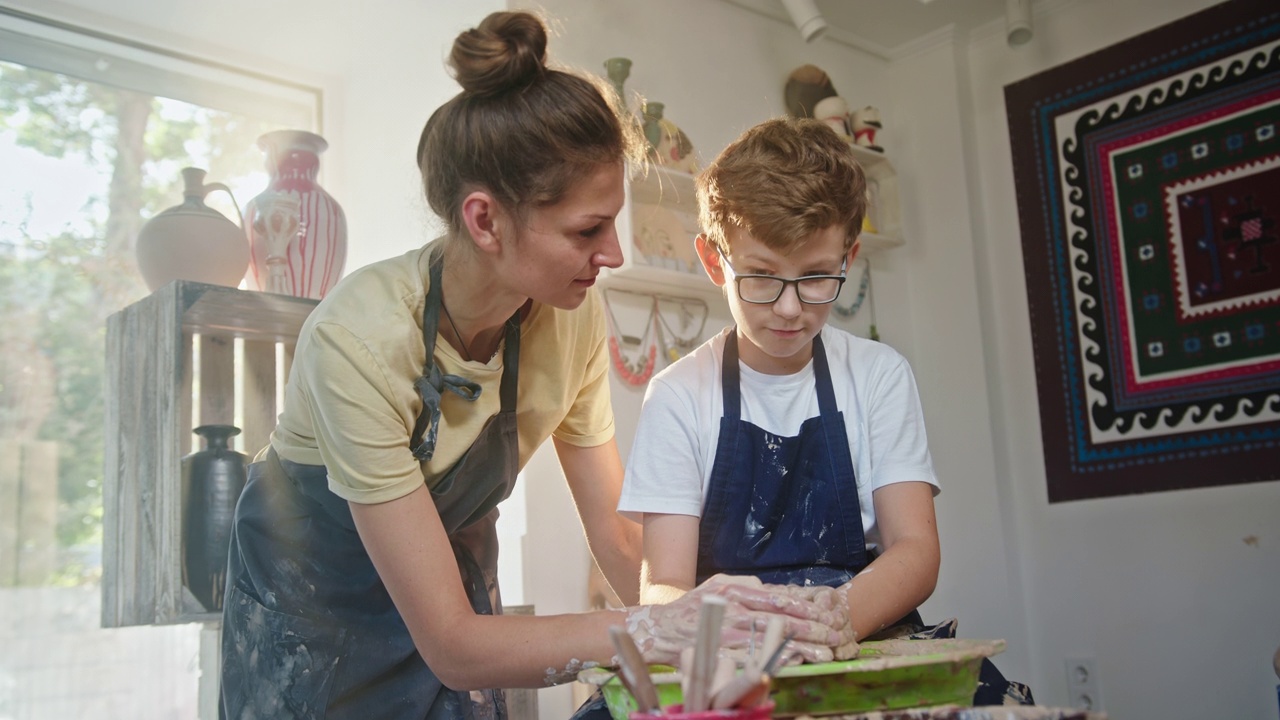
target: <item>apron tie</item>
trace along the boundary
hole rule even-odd
[[[465,378],[454,374],[443,374],[433,362],[426,369],[426,373],[415,380],[414,387],[423,402],[423,411],[419,416],[413,437],[423,439],[411,449],[413,456],[421,462],[428,462],[434,454],[441,413],[440,404],[442,397],[442,391],[447,390],[470,402],[477,400],[483,390],[480,385]]]

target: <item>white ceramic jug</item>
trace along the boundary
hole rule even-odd
[[[136,244],[136,255],[138,266],[149,289],[154,291],[178,279],[235,287],[239,285],[249,264],[250,254],[248,238],[242,227],[203,202],[210,192],[221,190],[231,195],[229,188],[221,183],[204,184],[205,170],[188,166],[181,171],[184,183],[184,200],[182,204],[165,210],[146,222],[140,230]]]

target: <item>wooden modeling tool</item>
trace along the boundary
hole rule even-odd
[[[753,707],[767,697],[769,686],[769,677],[758,671],[750,668],[744,668],[743,672],[713,695],[710,709],[719,710],[741,707]]]
[[[618,654],[619,662],[619,677],[636,701],[638,711],[645,713],[660,710],[658,695],[649,673],[648,667],[629,633],[622,626],[612,626],[609,631],[611,639]]]
[[[684,712],[702,712],[709,708],[710,685],[713,679],[720,643],[722,624],[727,602],[722,596],[708,595],[702,599],[692,664],[687,670],[690,679],[689,689],[684,698]]]
[[[719,690],[712,699],[711,708],[718,710],[734,708],[750,708],[765,702],[768,698],[773,674],[782,657],[786,644],[790,641],[790,637],[784,639],[780,642],[775,638],[767,638],[761,649],[773,646],[772,652],[759,663],[750,661],[739,676]],[[779,619],[776,630],[781,631],[782,624]]]
[[[753,656],[753,666],[758,671],[763,671],[768,658],[776,652],[783,640],[783,633],[785,621],[780,617],[775,615],[770,618],[766,627],[762,643],[759,648],[759,653]]]
[[[731,658],[722,655],[718,656],[712,680],[708,687],[708,705],[710,708],[711,700],[737,677],[737,663]]]

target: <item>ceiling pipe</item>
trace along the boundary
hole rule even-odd
[[[805,42],[812,43],[822,36],[828,28],[828,24],[813,0],[781,0],[795,25],[799,30]]]
[[[1033,33],[1031,0],[1006,0],[1006,32],[1007,42],[1010,47],[1016,47],[1026,44],[1032,39]]]

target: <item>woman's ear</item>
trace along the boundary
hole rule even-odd
[[[500,253],[502,247],[502,237],[508,216],[503,208],[492,195],[482,190],[473,190],[463,200],[461,206],[463,222],[473,242],[480,251],[490,254]]]
[[[705,235],[699,234],[695,239],[695,247],[704,270],[712,282],[719,287],[724,287],[726,279],[721,262],[721,257],[718,248],[707,239]]]

